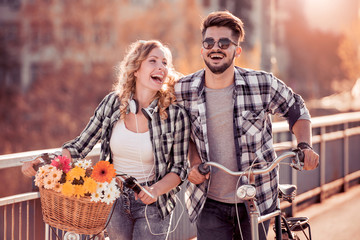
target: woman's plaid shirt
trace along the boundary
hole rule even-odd
[[[270,74],[265,72],[249,70],[235,67],[233,100],[234,104],[234,140],[236,149],[237,161],[240,170],[246,170],[256,158],[258,162],[271,162],[276,156],[273,146],[271,115],[278,114],[288,119],[291,127],[296,120],[300,117],[303,119],[311,119],[308,112],[301,97],[295,93],[281,81]],[[190,116],[191,126],[191,138],[195,143],[200,156],[203,162],[210,161],[206,119],[206,109],[204,85],[205,79],[205,71],[202,70],[182,78],[175,87],[176,95],[179,104],[183,105]],[[260,175],[255,177],[257,193],[256,197],[260,211],[263,213],[270,207],[277,198],[278,170],[276,169],[266,174]],[[187,188],[185,195],[185,202],[192,222],[196,220],[205,202],[207,190],[210,181],[206,180],[203,184],[195,185],[189,182]]]
[[[166,174],[171,172],[176,173],[180,177],[182,181],[186,179],[188,166],[187,161],[188,147],[188,143],[190,135],[190,128],[188,116],[185,110],[179,105],[173,104],[167,109],[168,117],[166,120],[161,120],[158,112],[154,112],[152,120],[148,123],[155,161],[155,173],[157,181],[163,178]],[[85,158],[99,140],[101,143],[100,161],[110,159],[111,151],[109,144],[113,126],[120,118],[120,114],[119,107],[120,103],[117,94],[114,91],[105,97],[96,109],[94,114],[85,128],[78,137],[64,144],[63,147],[69,150],[73,159],[78,159]],[[157,205],[160,211],[160,215],[163,217],[169,214],[175,208],[175,194],[180,190],[180,186],[159,197],[157,201]],[[155,107],[158,101],[154,100],[149,107]]]

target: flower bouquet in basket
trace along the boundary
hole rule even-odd
[[[48,164],[44,165],[39,168],[35,177],[35,185],[39,187],[41,199],[42,210],[44,222],[54,227],[67,231],[74,232],[80,234],[96,234],[102,231],[105,226],[114,202],[120,195],[115,178],[116,174],[113,165],[106,161],[98,161],[93,168],[90,160],[80,160],[75,163],[71,163],[70,159],[64,156],[57,156]]]

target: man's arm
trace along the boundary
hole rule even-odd
[[[308,120],[302,119],[298,119],[293,126],[292,130],[297,140],[297,143],[307,143],[310,147],[306,147],[306,144],[303,144],[305,147],[303,147],[303,151],[305,155],[304,164],[304,170],[310,170],[314,169],[318,166],[319,162],[319,155],[315,152],[313,150],[311,146],[312,146],[311,122]]]

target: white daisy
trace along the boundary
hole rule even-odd
[[[49,172],[54,169],[56,169],[56,167],[52,165],[45,165],[44,167],[47,171],[48,172]]]
[[[102,199],[101,198],[101,202],[103,202],[109,204],[113,202],[116,198],[114,192],[107,191],[107,193],[106,191]]]
[[[102,194],[98,192],[94,192],[96,193],[92,193],[91,196],[91,201],[96,202],[97,202],[101,201],[102,197]]]
[[[75,164],[76,167],[85,168],[83,167],[84,165],[82,160],[78,160]]]
[[[105,182],[101,183],[103,182],[97,182],[97,192],[101,192],[106,190],[109,184],[110,183]]]
[[[38,177],[41,178],[45,177],[49,171],[47,165],[40,167],[37,172]]]
[[[86,159],[82,160],[78,160],[75,164],[75,166],[80,167],[86,169],[91,167],[92,165],[91,160],[87,160]]]
[[[48,176],[43,179],[44,188],[49,189],[53,189],[55,185],[55,182],[54,182],[52,177],[50,176]]]
[[[48,175],[49,176],[53,179],[54,182],[56,182],[60,180],[63,173],[63,171],[61,170],[59,170],[55,168],[51,170]]]
[[[109,193],[107,192],[112,193],[114,193],[115,198],[116,198],[120,196],[120,192],[118,186],[117,188],[117,184],[115,180],[113,180],[107,187],[106,191],[105,189],[105,194]]]
[[[84,160],[83,167],[86,169],[90,168],[92,165],[92,164],[91,160]]]
[[[33,181],[35,181],[35,185],[39,187],[42,187],[43,185],[43,176],[42,175],[37,173],[35,176],[35,180]]]

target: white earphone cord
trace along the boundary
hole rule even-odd
[[[240,219],[237,206],[237,196],[236,194],[241,177],[245,176],[244,175],[244,174],[240,176],[239,177],[236,184],[235,193],[235,204],[236,214],[238,222],[239,232],[240,230],[240,235],[241,239],[244,239],[242,233],[240,221]],[[244,171],[251,170],[255,165],[260,165],[264,163],[254,163],[256,162],[258,158],[255,158],[251,164],[251,165]],[[265,229],[264,222],[261,223],[264,233],[266,233]],[[249,181],[251,176],[250,172],[252,171],[249,171],[248,178]]]
[[[163,235],[167,234],[167,235],[175,231],[179,223],[184,212],[184,207],[179,198],[175,195],[175,196],[182,207],[182,210],[177,222],[173,230],[170,231],[170,224],[167,232],[159,233],[153,233],[151,229],[149,221],[146,212],[148,205],[145,206],[145,217],[149,230],[152,235]],[[144,176],[146,175],[145,172],[142,159],[142,146],[141,142],[143,141],[140,141],[140,151],[139,155],[142,167],[142,169]],[[148,176],[145,178],[146,186],[148,181],[148,180],[153,170],[155,164],[153,164],[153,165]],[[139,133],[138,127],[137,114],[133,114],[135,115],[136,129],[137,133]],[[170,222],[171,224],[173,214],[171,214],[169,223]]]

